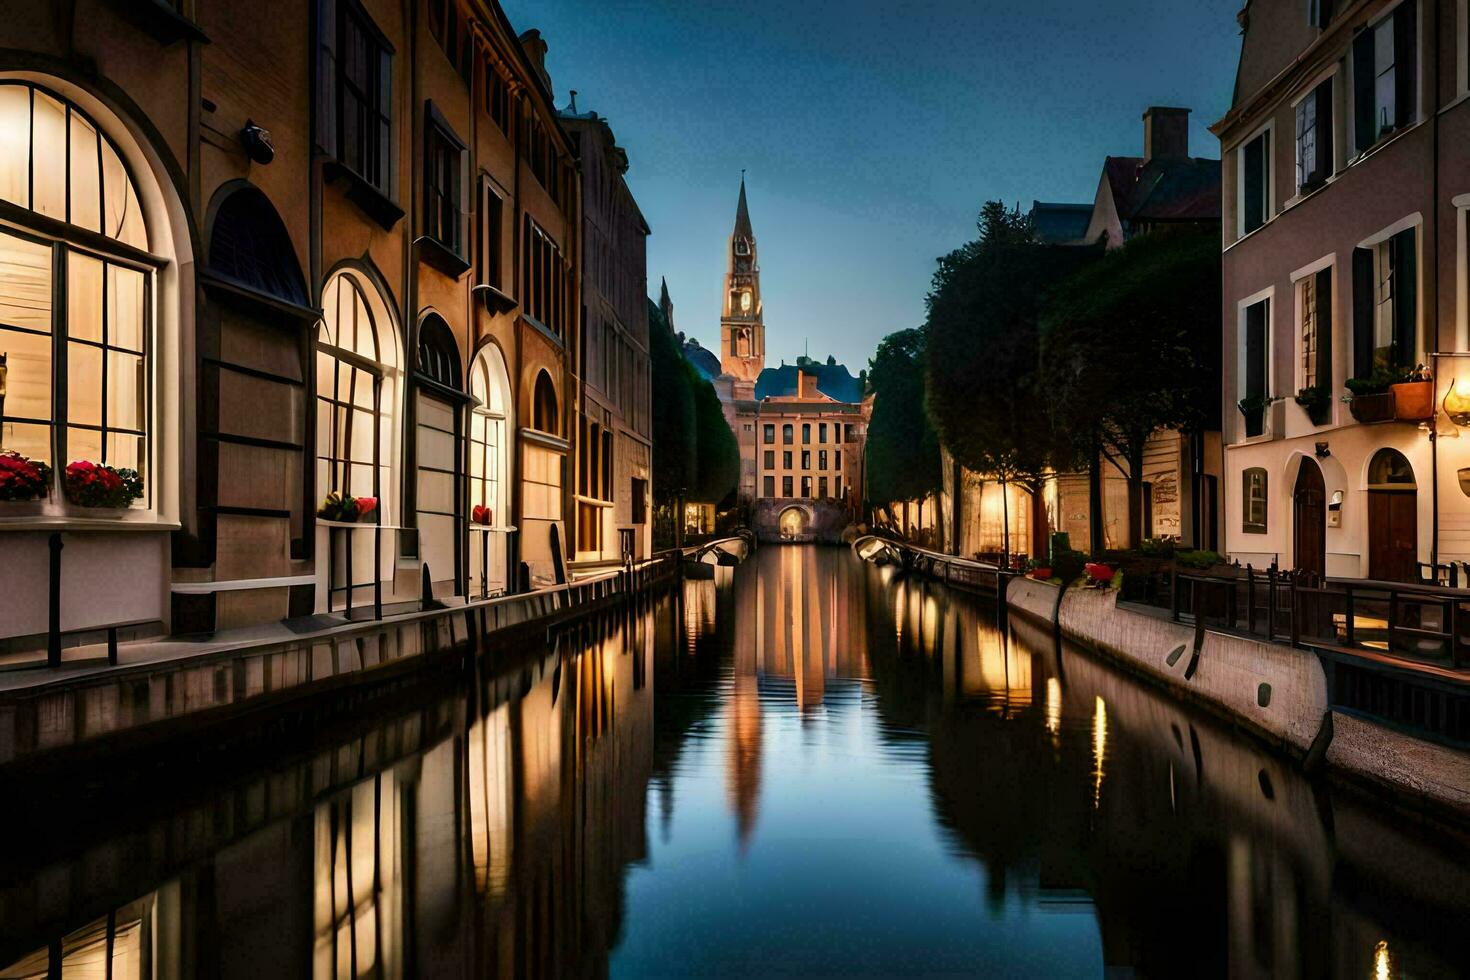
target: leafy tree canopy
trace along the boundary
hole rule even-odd
[[[888,334],[880,343],[870,363],[867,378],[875,397],[867,438],[867,496],[879,504],[921,498],[940,489],[942,484],[939,443],[925,410],[924,373],[924,332],[916,328]]]

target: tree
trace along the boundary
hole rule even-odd
[[[1093,249],[1037,243],[1025,216],[994,201],[986,203],[979,218],[979,237],[940,260],[928,299],[926,377],[928,412],[942,443],[962,466],[1007,485],[1017,481],[1031,493],[1033,501],[1033,550],[1039,553],[1046,548],[1045,512],[1039,500],[1045,472],[1070,444],[1058,436],[1051,413],[1051,401],[1039,375],[1041,315],[1047,293],[1097,254]],[[1007,515],[1006,552],[1010,550]]]
[[[649,301],[649,338],[651,365],[652,403],[651,407],[653,490],[655,506],[673,505],[680,493],[689,488],[695,471],[695,405],[693,388],[689,380],[689,366],[670,327],[657,305]]]
[[[875,397],[867,434],[866,496],[880,504],[924,498],[942,488],[939,442],[925,409],[924,366],[924,332],[918,328],[894,332],[881,341],[870,363],[869,379]]]
[[[685,360],[684,365],[693,401],[693,421],[695,449],[695,468],[687,483],[689,499],[705,503],[718,504],[736,487],[741,472],[738,444],[713,386]]]
[[[1218,424],[1220,347],[1218,323],[1221,295],[1219,234],[1214,230],[1168,229],[1141,235],[1072,276],[1052,298],[1042,323],[1042,359],[1045,389],[1051,393],[1061,430],[1070,433],[1077,453],[1095,452],[1097,446],[1128,479],[1129,547],[1138,547],[1142,539],[1144,450],[1150,435],[1161,427],[1193,431]]]

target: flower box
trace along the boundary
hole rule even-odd
[[[1390,391],[1394,405],[1394,417],[1400,421],[1423,421],[1433,418],[1435,413],[1433,381],[1411,381],[1392,385]]]
[[[1392,391],[1354,396],[1349,404],[1350,412],[1356,421],[1366,424],[1389,421],[1395,419],[1395,398]]]
[[[63,479],[63,488],[67,501],[76,506],[122,514],[143,494],[143,480],[135,470],[79,460],[67,465]]]
[[[43,504],[50,493],[51,483],[51,467],[43,461],[33,460],[14,451],[0,452],[0,501],[5,503],[4,513],[15,515],[21,504],[30,503]]]

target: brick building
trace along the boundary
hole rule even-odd
[[[489,0],[281,0],[264,18],[258,5],[192,0],[175,5],[81,0],[74,4],[13,6],[0,34],[0,201],[0,348],[6,362],[0,445],[56,469],[41,500],[0,502],[0,533],[7,559],[0,570],[0,643],[21,650],[47,640],[50,569],[58,569],[59,628],[78,644],[117,624],[134,635],[214,631],[420,599],[425,580],[439,598],[511,586],[522,561],[538,581],[553,577],[572,488],[565,475],[573,448],[581,211],[574,149],[557,123],[538,33],[518,34]],[[84,507],[65,492],[60,471],[73,460],[138,470],[143,495],[122,508]],[[314,515],[330,491],[378,498],[376,518],[341,528]],[[476,505],[488,506],[488,529],[469,527]]]

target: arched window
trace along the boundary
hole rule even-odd
[[[1388,448],[1378,450],[1369,465],[1368,482],[1370,488],[1391,489],[1412,489],[1416,487],[1416,481],[1411,465],[1401,452]]]
[[[560,433],[558,403],[556,393],[548,372],[542,371],[537,376],[534,389],[533,418],[533,427],[540,431],[555,434]]]
[[[460,390],[460,363],[457,342],[444,320],[437,314],[428,314],[420,324],[416,366],[419,375],[447,388]]]
[[[391,512],[386,498],[391,495],[396,428],[399,363],[397,336],[385,305],[377,292],[355,273],[341,271],[330,278],[322,293],[323,314],[316,346],[317,384],[317,490],[320,497],[330,492],[379,498],[379,518],[386,523]]]
[[[128,501],[136,509],[150,506],[152,478],[149,437],[154,392],[149,373],[154,341],[154,291],[159,260],[146,253],[149,244],[136,186],[115,145],[81,108],[30,83],[0,82],[0,198],[38,215],[33,228],[0,230],[0,453],[14,452],[52,467],[52,486],[37,494],[65,505],[65,464],[77,460],[138,473],[142,496]],[[64,288],[58,290],[54,272],[64,271]],[[78,498],[72,505],[96,504],[98,500]],[[23,214],[15,224],[30,224]]]
[[[212,273],[254,290],[300,306],[307,305],[306,291],[290,238],[273,205],[259,189],[243,184],[220,202],[213,218],[209,245],[209,268]]]
[[[792,445],[794,438],[794,429],[792,424],[783,424],[782,429],[782,441],[784,445]]]

